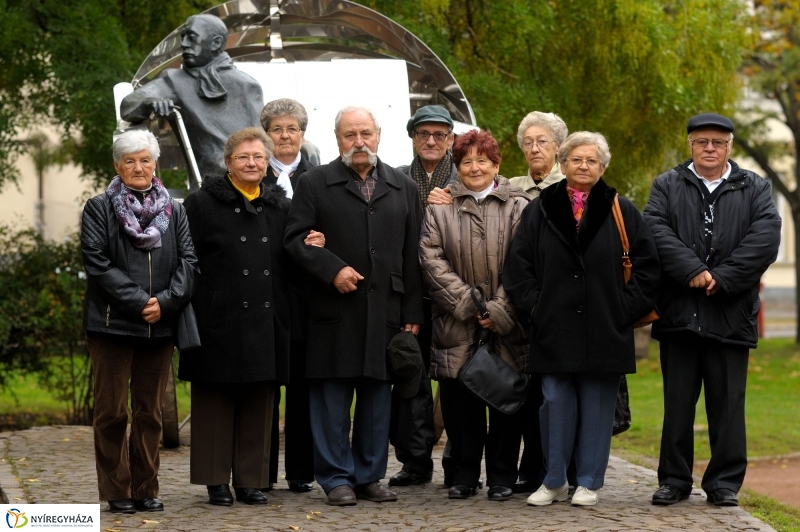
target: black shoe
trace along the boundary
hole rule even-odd
[[[492,501],[504,501],[509,500],[512,496],[513,492],[512,488],[504,486],[493,486],[489,488],[487,493],[488,499]]]
[[[477,490],[476,486],[460,485],[455,485],[450,488],[447,496],[451,499],[466,499],[471,496],[476,494]]]
[[[533,482],[525,480],[526,481],[520,481],[515,484],[512,489],[514,493],[520,494],[529,493],[533,493],[541,486],[541,482]]]
[[[267,493],[273,490],[274,484],[272,483],[270,483],[267,487],[259,488],[259,492],[260,491],[263,493]]]
[[[676,503],[689,497],[689,493],[682,492],[675,486],[668,484],[664,484],[659,487],[652,497],[652,504],[657,505],[671,505]]]
[[[136,512],[136,506],[133,500],[129,498],[124,498],[126,499],[110,500],[108,501],[109,509],[112,513],[117,513],[132,514]]]
[[[233,496],[228,485],[211,485],[207,486],[207,489],[209,497],[209,504],[223,506],[232,506],[234,501]]]
[[[311,491],[313,487],[313,481],[299,481],[287,480],[290,491],[297,493],[303,493]]]
[[[134,500],[135,508],[140,511],[155,512],[163,511],[164,507],[163,503],[157,498],[147,498],[139,500]]]
[[[721,507],[738,506],[739,504],[737,494],[732,490],[725,488],[721,488],[707,493],[707,498],[708,502],[716,506]]]
[[[412,470],[403,467],[400,471],[389,479],[389,486],[407,486],[428,483],[432,480],[432,474],[430,473],[426,475],[418,473]]]
[[[253,488],[241,488],[235,487],[234,490],[237,502],[242,502],[246,504],[253,505],[267,504],[268,501],[266,496],[259,489]]]

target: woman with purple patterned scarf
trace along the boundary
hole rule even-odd
[[[131,130],[116,138],[113,148],[114,166],[117,172],[106,191],[88,201],[83,211],[81,235],[81,249],[88,282],[84,306],[84,326],[93,367],[95,404],[93,427],[99,498],[109,503],[110,512],[163,511],[163,504],[158,498],[159,443],[161,435],[161,406],[172,358],[176,319],[193,295],[197,263],[186,214],[181,204],[171,199],[165,187],[153,174],[160,151],[156,138],[149,131]],[[131,393],[131,431],[126,443],[128,389]]]

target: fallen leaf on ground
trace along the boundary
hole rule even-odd
[[[106,532],[121,532],[120,530],[112,528],[107,528],[103,530]]]
[[[323,512],[317,511],[312,511],[312,514],[315,515],[319,515]]]
[[[301,529],[300,528],[300,527],[292,525],[290,525],[289,528],[296,531]]]
[[[35,479],[31,478],[26,480],[28,481],[26,482],[38,482],[39,480],[40,479]]]
[[[64,438],[60,441],[65,442],[71,441],[70,440],[70,438]]]
[[[142,521],[143,524],[160,524],[161,521],[160,521],[144,519]]]

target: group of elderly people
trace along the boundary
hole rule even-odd
[[[615,403],[621,375],[635,372],[633,325],[656,304],[661,268],[654,238],[636,207],[602,180],[612,155],[602,134],[582,131],[567,135],[567,125],[554,113],[531,112],[519,126],[518,141],[529,167],[528,175],[509,179],[500,175],[501,156],[497,142],[488,131],[473,130],[454,138],[448,111],[430,106],[408,123],[419,159],[404,173],[386,166],[376,156],[381,131],[374,113],[362,108],[345,108],[336,119],[340,158],[313,171],[300,150],[308,118],[301,104],[284,98],[264,107],[261,128],[246,128],[231,135],[223,149],[227,175],[205,176],[202,188],[176,203],[154,174],[159,146],[149,131],[128,131],[114,142],[115,177],[106,192],[88,201],[83,214],[82,247],[88,279],[85,327],[95,375],[95,445],[100,499],[108,501],[111,512],[161,511],[157,482],[161,403],[171,357],[176,319],[191,300],[199,328],[202,347],[181,353],[179,378],[192,382],[191,483],[207,486],[210,504],[230,506],[235,499],[246,504],[264,504],[276,478],[276,391],[286,382],[286,477],[293,492],[309,491],[316,478],[334,505],[352,505],[360,498],[382,503],[398,496],[379,482],[387,470],[389,372],[385,345],[401,330],[430,336],[430,364],[421,371],[437,381],[448,444],[445,478],[450,498],[463,499],[477,493],[484,447],[489,500],[506,501],[516,492],[532,492],[527,502],[538,507],[569,498],[575,506],[596,505],[609,459]],[[532,374],[528,402],[515,415],[488,408],[485,402],[458,384],[459,370],[476,351],[481,330],[490,330],[492,350],[515,370]],[[378,225],[370,247],[358,250],[360,229],[347,217],[352,210],[371,223],[389,210],[397,230]],[[385,294],[371,299],[386,248],[398,249]],[[611,210],[618,200],[633,266],[629,281],[623,276],[623,244]],[[394,486],[431,480],[406,468]],[[475,285],[484,289],[487,313],[480,313],[470,294]],[[348,442],[353,389],[358,393],[351,448]],[[126,445],[128,381],[131,394],[131,433]],[[357,335],[341,339],[336,330],[359,326]],[[422,318],[422,286],[430,305],[430,316]],[[525,451],[518,468],[520,438],[525,437]],[[353,324],[352,316],[366,309],[365,319]],[[413,181],[431,193],[419,195]]]

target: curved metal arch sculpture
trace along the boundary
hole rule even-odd
[[[405,60],[407,65],[411,112],[424,105],[437,104],[446,107],[456,121],[475,126],[476,122],[474,112],[453,75],[432,50],[413,34],[395,22],[376,11],[347,0],[231,0],[204,12],[220,17],[229,29],[226,50],[235,61],[271,62],[302,61],[326,61],[342,58],[389,58]],[[180,31],[179,27],[161,41],[140,66],[132,82],[134,88],[146,84],[165,68],[180,68]]]

